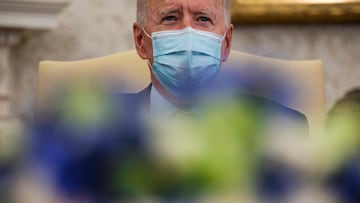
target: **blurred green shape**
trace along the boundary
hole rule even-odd
[[[99,86],[93,84],[88,81],[81,81],[67,90],[65,93],[61,95],[61,99],[58,103],[58,107],[62,116],[61,118],[68,124],[71,126],[81,128],[87,128],[91,127],[102,126],[108,122],[113,118],[113,108],[115,107],[111,97],[105,89]]]

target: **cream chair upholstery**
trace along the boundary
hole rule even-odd
[[[252,77],[258,82],[267,81],[270,77],[279,78],[285,78],[286,82],[283,84],[290,86],[289,90],[295,95],[296,99],[289,101],[284,101],[270,94],[264,95],[263,89],[255,89],[252,93],[256,95],[266,97],[277,102],[301,112],[307,116],[310,129],[310,135],[315,135],[321,128],[323,124],[324,111],[324,89],[323,66],[321,60],[297,61],[291,61],[262,57],[239,52],[232,50],[229,60],[223,65],[222,69],[234,70],[237,74]],[[99,83],[108,82],[110,77],[112,82],[118,83],[118,92],[136,93],[149,85],[150,81],[150,74],[146,62],[140,58],[134,50],[132,50],[97,58],[75,61],[64,62],[52,61],[44,61],[40,62],[38,72],[38,83],[37,102],[38,106],[42,106],[55,90],[58,85],[68,85],[82,78],[90,78]]]

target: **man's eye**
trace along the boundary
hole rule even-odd
[[[207,17],[202,17],[204,16],[200,17],[197,19],[201,22],[207,22],[211,20]]]
[[[173,21],[177,20],[176,16],[165,16],[167,17],[163,18],[163,21]]]

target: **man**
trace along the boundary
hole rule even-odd
[[[219,77],[220,68],[222,63],[226,61],[230,53],[232,36],[234,27],[231,23],[230,12],[230,0],[199,0],[195,1],[187,0],[137,0],[137,22],[133,24],[135,46],[138,54],[142,59],[147,60],[150,68],[152,85],[143,91],[141,95],[148,95],[145,97],[150,97],[150,111],[152,115],[170,115],[182,108],[188,108],[195,105],[196,96],[201,95],[204,86],[209,87],[215,81],[214,78]],[[276,119],[280,122],[291,120],[299,121],[300,126],[306,126],[306,118],[301,114],[278,104],[259,98],[247,95],[242,97],[242,101],[249,101],[247,103],[255,103],[264,111],[273,113],[270,117],[278,117],[279,119],[270,118],[272,124]]]

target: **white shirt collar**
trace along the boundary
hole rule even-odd
[[[173,114],[174,113],[180,109],[177,107],[162,96],[154,86],[151,87],[150,98],[150,115],[153,116],[160,118],[166,118]]]

